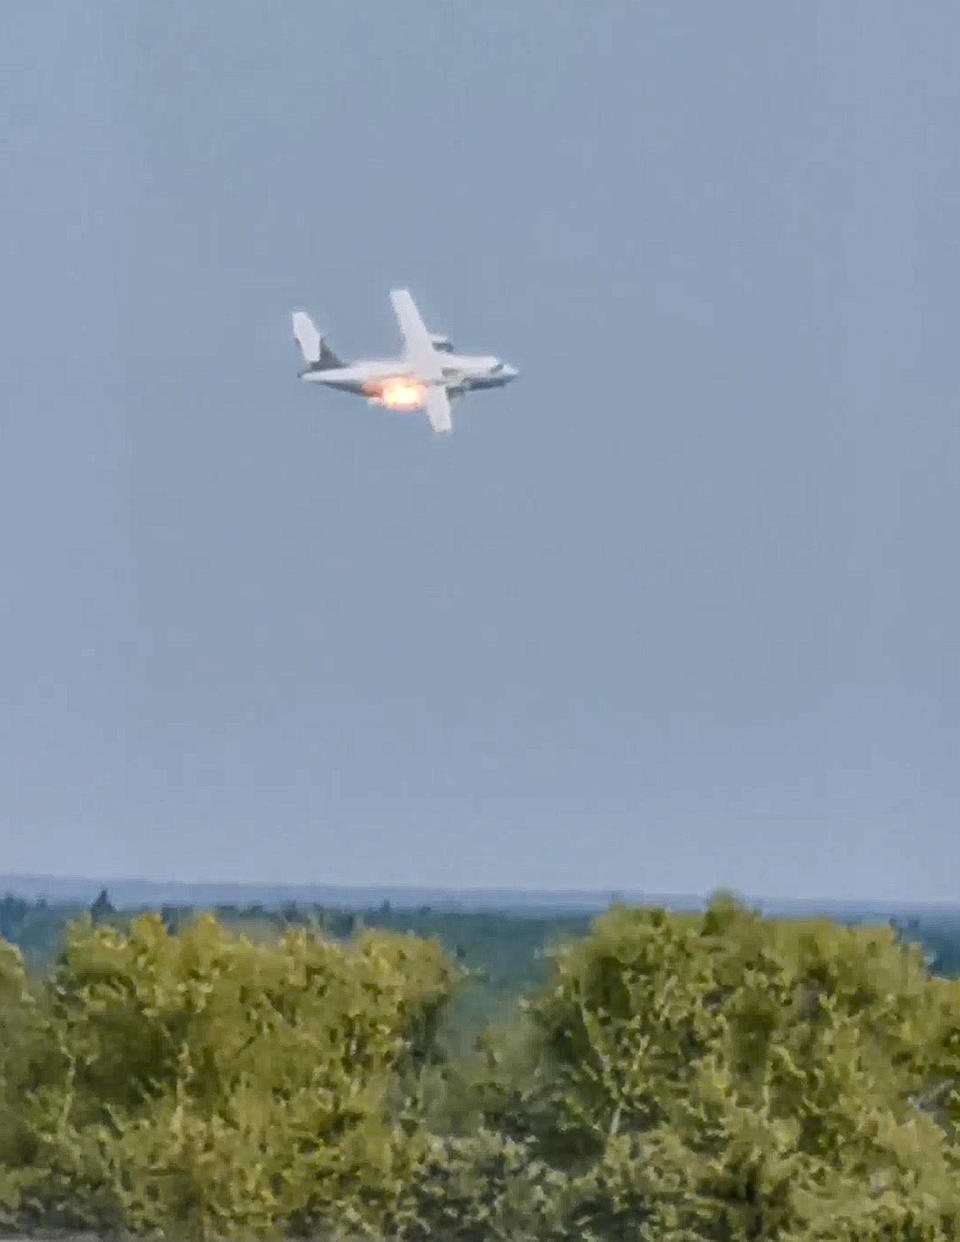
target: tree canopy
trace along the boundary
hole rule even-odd
[[[943,1242],[960,1237],[960,983],[931,977],[919,949],[899,942],[894,929],[764,919],[722,896],[700,915],[620,908],[597,919],[588,934],[554,949],[549,980],[465,1062],[445,1052],[441,1018],[464,977],[436,942],[364,929],[342,944],[315,927],[290,927],[279,939],[257,943],[207,916],[171,930],[160,915],[137,918],[121,929],[86,918],[73,926],[53,973],[31,981],[15,950],[0,944],[0,1209],[9,1220],[196,1238],[304,1235],[469,1242],[580,1242],[779,1239],[783,1242]]]

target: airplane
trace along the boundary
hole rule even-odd
[[[402,412],[424,410],[433,430],[441,435],[452,432],[451,400],[473,390],[501,387],[517,376],[517,370],[494,356],[457,354],[449,337],[428,332],[408,289],[391,290],[390,297],[404,343],[404,356],[390,359],[368,359],[345,363],[332,351],[307,312],[297,311],[292,314],[293,334],[306,366],[298,373],[302,382],[318,384],[367,397],[369,403]]]

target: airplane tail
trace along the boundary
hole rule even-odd
[[[300,349],[304,361],[310,370],[323,370],[341,367],[343,363],[329,347],[321,336],[311,318],[306,312],[298,311],[292,314],[293,336]]]

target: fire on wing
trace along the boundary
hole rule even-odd
[[[393,377],[381,382],[376,388],[368,388],[367,394],[371,402],[395,410],[414,410],[422,408],[425,402],[425,388],[421,383],[407,377]]]

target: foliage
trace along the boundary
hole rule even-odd
[[[45,969],[55,957],[61,946],[65,928],[69,921],[83,913],[82,907],[48,905],[45,901],[31,902],[7,893],[0,901],[0,939],[17,946],[20,950],[27,965],[39,969]]]
[[[472,953],[453,963],[437,942],[397,931],[418,916],[383,908],[376,916],[393,931],[333,925],[333,918],[291,910],[188,919],[178,911],[72,924],[52,972],[30,981],[17,951],[0,943],[0,1212],[8,1222],[196,1238],[296,1235],[387,1238],[400,1242],[583,1242],[776,1239],[780,1242],[941,1242],[960,1237],[960,983],[930,976],[921,952],[893,929],[764,920],[726,897],[699,915],[616,908],[552,952],[541,989],[479,1043],[476,1059],[455,1064],[444,1055],[444,1021]],[[477,916],[479,932],[496,937],[492,916]]]
[[[439,941],[459,964],[471,973],[471,987],[460,990],[447,1012],[446,1041],[457,1050],[465,1053],[478,1033],[491,1023],[509,1020],[519,997],[546,982],[548,964],[543,950],[558,940],[584,937],[592,921],[587,915],[536,910],[526,912],[480,911],[424,907],[407,909],[384,904],[362,912],[313,904],[288,903],[281,907],[223,904],[214,909],[220,924],[257,942],[273,942],[292,927],[310,928],[338,941],[348,939],[365,926]],[[49,970],[63,946],[65,925],[85,914],[85,906],[48,905],[8,895],[0,900],[0,937],[19,946],[29,969]],[[897,930],[905,941],[920,943],[927,952],[933,974],[960,977],[960,919],[948,910],[933,910],[921,916],[903,915]],[[198,912],[190,907],[164,906],[161,912],[168,930],[174,932],[194,921]],[[128,929],[134,915],[122,910],[99,918],[121,929]]]
[[[29,1129],[23,1118],[23,1103],[31,1086],[30,1057],[37,1040],[35,1021],[35,1002],[28,989],[21,956],[17,949],[0,941],[0,1220],[9,1221],[19,1204],[23,1170],[35,1156]]]
[[[427,1242],[436,1237],[448,1242],[544,1242],[564,1239],[576,1200],[576,1187],[570,1178],[533,1155],[530,1144],[513,1140],[493,1131],[482,1129],[468,1137],[433,1137],[424,1160],[420,1163],[412,1190],[415,1205],[404,1242]]]
[[[126,934],[85,923],[74,928],[46,993],[49,1003],[48,1031],[59,1051],[59,1074],[27,1103],[25,1114],[43,1158],[35,1162],[23,1202],[42,1216],[102,1230],[122,1224],[141,1232],[185,1230],[191,1237],[264,1235],[336,1219],[360,1230],[380,1227],[395,1214],[424,1138],[400,1123],[406,1077],[431,1058],[438,1015],[456,980],[438,945],[371,932],[342,947],[296,930],[274,945],[255,945],[206,917],[172,937],[159,917],[143,917]]]
[[[519,1051],[493,1052],[478,1085],[487,1124],[519,1139],[533,1139],[535,1154],[597,1188],[589,1228],[609,1237],[625,1229],[637,1237],[735,1239],[955,1238],[960,1232],[960,1146],[957,1141],[960,1031],[960,984],[928,978],[919,950],[898,945],[892,930],[764,921],[728,899],[718,899],[703,916],[674,916],[660,910],[616,910],[598,920],[589,938],[558,953],[554,983],[529,1009],[527,1037]]]

